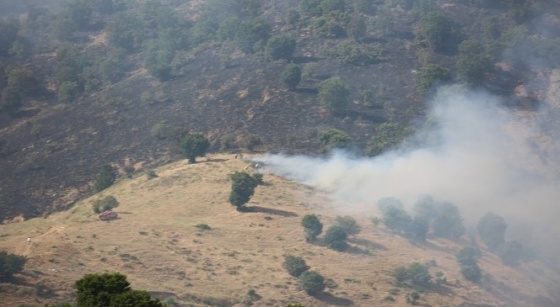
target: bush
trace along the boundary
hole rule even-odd
[[[423,16],[420,22],[420,26],[416,33],[418,39],[426,43],[431,48],[437,51],[455,51],[457,44],[462,40],[463,35],[459,30],[457,26],[450,17],[440,12],[432,12],[424,15]]]
[[[316,272],[312,271],[306,271],[300,275],[299,280],[299,284],[302,289],[311,295],[315,295],[321,292],[325,289],[325,280],[323,276]]]
[[[458,252],[456,256],[458,262],[461,268],[461,272],[466,279],[471,281],[476,282],[480,281],[482,274],[480,269],[478,265],[478,253],[476,249],[472,247],[465,247]]]
[[[404,233],[408,228],[412,221],[412,219],[405,210],[396,207],[391,205],[386,208],[386,209],[382,211],[383,221],[386,227],[391,230],[398,233]]]
[[[347,236],[347,234],[342,227],[338,226],[335,225],[328,228],[326,232],[324,240],[325,242],[329,247],[330,248],[338,251],[342,251],[346,250],[347,246],[346,240]]]
[[[347,26],[347,34],[355,40],[359,40],[365,36],[367,31],[367,27],[365,18],[362,16],[358,14],[354,14],[351,18]]]
[[[472,265],[461,265],[461,272],[466,279],[475,282],[479,282],[482,277],[482,273],[477,263]]]
[[[364,66],[372,64],[378,62],[382,55],[383,51],[379,45],[362,45],[350,40],[342,42],[327,50],[326,55],[332,58],[334,58],[346,64],[351,64],[360,66]]]
[[[119,206],[119,202],[117,200],[114,196],[109,195],[99,199],[95,200],[92,206],[94,212],[98,214],[107,210],[111,210]]]
[[[417,74],[416,79],[416,84],[419,89],[423,90],[427,90],[433,86],[442,83],[447,82],[451,80],[451,74],[449,70],[435,64],[429,64],[424,66],[421,71]]]
[[[352,139],[346,132],[336,129],[332,128],[327,130],[321,131],[319,134],[319,140],[323,148],[330,150],[340,148],[349,148],[351,145]]]
[[[286,35],[278,35],[280,36],[275,36],[269,39],[267,44],[265,48],[265,55],[267,59],[272,60],[277,60],[282,59],[289,60],[292,56],[296,48],[296,40]]]
[[[415,262],[406,267],[404,266],[397,267],[393,272],[393,275],[395,278],[396,283],[400,285],[410,280],[414,285],[423,286],[427,286],[430,284],[431,276],[428,269],[428,266]]]
[[[477,225],[477,230],[479,235],[481,239],[487,246],[490,250],[494,250],[498,247],[505,242],[505,233],[507,228],[507,224],[503,218],[495,214],[488,212],[484,217],[480,219]]]
[[[10,281],[13,277],[13,275],[23,271],[26,261],[27,263],[27,258],[24,256],[8,253],[4,251],[0,251],[0,281]]]
[[[306,235],[306,241],[310,242],[315,240],[318,235],[321,234],[323,228],[323,224],[322,224],[317,216],[313,214],[307,214],[302,218],[301,225],[304,227]]]
[[[99,192],[113,185],[116,180],[117,174],[113,167],[111,165],[107,164],[102,166],[97,174],[96,179],[94,185],[94,190],[95,192]]]
[[[180,148],[181,152],[189,161],[189,163],[196,163],[196,157],[203,157],[206,153],[210,145],[209,141],[203,134],[199,133],[193,133],[189,134],[182,139],[180,143]]]
[[[350,92],[346,84],[338,78],[334,77],[324,81],[320,84],[319,91],[319,99],[328,110],[332,113],[339,113],[345,110],[350,103]]]
[[[302,72],[298,65],[292,63],[287,66],[285,70],[281,73],[280,78],[283,84],[291,90],[294,90],[300,82],[301,80],[301,76]]]
[[[359,226],[354,218],[350,216],[338,216],[335,218],[335,222],[336,226],[338,226],[345,232],[349,235],[353,235],[357,234],[361,231],[361,227]]]
[[[7,113],[13,117],[22,106],[22,98],[20,92],[14,88],[9,86],[3,89],[0,96],[0,110]]]
[[[236,34],[235,41],[240,50],[246,53],[253,53],[262,49],[265,45],[270,37],[271,27],[265,20],[261,19],[252,19],[241,23],[239,29]]]
[[[406,300],[408,304],[410,304],[414,305],[419,298],[420,300],[420,294],[418,292],[414,291],[412,292],[407,294],[406,296]]]
[[[283,268],[287,270],[289,274],[295,277],[299,276],[310,268],[305,262],[305,260],[300,257],[293,256],[291,255],[287,255],[282,265]]]
[[[250,198],[254,193],[255,188],[258,184],[256,180],[252,176],[245,172],[236,172],[229,176],[232,180],[232,189],[229,198],[229,202],[236,207],[238,211],[241,211],[244,205],[248,202]]]
[[[500,258],[503,264],[510,266],[514,266],[518,265],[524,254],[524,250],[523,245],[516,241],[508,241],[499,247],[498,251],[498,255]]]
[[[473,40],[466,40],[459,45],[459,57],[457,61],[457,76],[461,79],[467,82],[475,85],[483,83],[485,80],[485,75],[492,70],[492,63],[490,59],[486,54],[482,46]]]
[[[462,223],[462,218],[457,207],[450,203],[442,203],[437,206],[437,213],[432,223],[432,227],[435,235],[440,237],[449,238],[455,239],[461,237],[465,232],[465,228]]]
[[[370,140],[367,145],[366,151],[368,155],[373,156],[378,155],[387,150],[395,147],[401,143],[412,133],[412,130],[397,123],[383,123],[377,128],[374,136]]]

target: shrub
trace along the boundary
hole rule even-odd
[[[96,179],[94,185],[94,190],[95,192],[99,192],[113,185],[116,180],[117,174],[115,170],[111,165],[107,164],[102,166],[97,174]]]
[[[359,226],[354,218],[350,216],[337,216],[335,219],[335,224],[341,228],[345,232],[350,235],[354,235],[359,233],[361,231],[361,227]]]
[[[482,277],[482,273],[477,263],[472,265],[461,265],[461,272],[466,279],[475,282],[479,282]]]
[[[495,214],[488,212],[484,217],[480,219],[477,225],[477,230],[480,237],[483,242],[487,245],[490,250],[495,250],[499,246],[504,243],[505,239],[504,239],[507,226],[505,220],[501,217]]]
[[[478,253],[476,249],[472,247],[465,247],[458,252],[456,256],[458,263],[460,264],[461,272],[466,279],[471,281],[476,282],[480,281],[482,274],[480,269],[478,265]]]
[[[119,206],[119,202],[117,200],[114,196],[109,195],[99,199],[95,200],[92,206],[93,211],[98,214],[107,210],[110,210]]]
[[[335,58],[343,63],[356,65],[361,66],[369,65],[378,62],[381,57],[383,53],[382,48],[378,45],[362,45],[350,40],[347,40],[342,42],[327,50],[326,55],[332,58]]]
[[[238,211],[241,211],[244,205],[248,202],[250,198],[254,193],[255,188],[258,184],[252,176],[245,172],[236,172],[229,176],[232,180],[232,189],[229,198],[229,202],[236,207]]]
[[[393,272],[393,275],[397,284],[402,284],[410,280],[414,285],[423,286],[427,286],[430,284],[431,276],[428,269],[428,266],[415,262],[406,267],[404,266],[397,267]]]
[[[432,223],[432,227],[435,235],[440,237],[456,239],[463,235],[465,231],[465,228],[462,223],[462,218],[457,207],[450,203],[442,203],[437,206],[437,213]]]
[[[153,179],[158,177],[158,176],[155,171],[156,170],[148,170],[146,173],[146,175],[148,180]]]
[[[307,214],[302,218],[301,225],[304,227],[306,236],[306,241],[310,242],[315,240],[318,235],[321,234],[323,228],[323,224],[322,224],[317,216],[313,214]]]
[[[196,157],[203,157],[206,153],[210,145],[209,141],[203,134],[199,133],[193,133],[189,134],[182,139],[180,143],[180,148],[181,152],[189,161],[189,163],[196,163]]]
[[[304,14],[308,16],[318,16],[322,14],[321,9],[320,4],[321,6],[321,0],[302,0],[299,5],[302,12]]]
[[[264,47],[270,36],[271,26],[264,20],[259,18],[242,22],[236,34],[235,41],[237,45],[243,52],[248,53],[253,53],[260,50]]]
[[[294,90],[300,82],[301,80],[301,76],[302,72],[298,65],[292,63],[287,66],[285,70],[281,73],[280,78],[283,84],[291,90]]]
[[[501,245],[497,251],[500,258],[503,264],[510,266],[514,266],[518,265],[524,254],[524,250],[523,245],[516,241],[509,241]]]
[[[267,59],[271,60],[275,60],[284,59],[289,60],[292,56],[296,48],[296,40],[286,35],[280,35],[278,36],[274,36],[268,40],[268,42],[265,48],[265,55]]]
[[[8,86],[2,90],[0,97],[0,111],[4,111],[13,117],[22,106],[22,98],[20,92],[13,87]]]
[[[412,133],[412,130],[397,123],[383,123],[377,128],[374,136],[370,140],[367,145],[366,151],[368,155],[373,156],[378,155],[387,150],[395,147],[401,143]]]
[[[339,113],[346,109],[346,108],[350,103],[350,92],[346,84],[338,78],[334,77],[324,81],[320,84],[319,91],[319,99],[328,110],[332,113]]]
[[[417,74],[416,79],[416,84],[418,88],[422,90],[426,90],[439,83],[447,82],[451,80],[451,75],[449,70],[435,64],[429,64],[424,66],[421,71]]]
[[[27,263],[27,258],[24,256],[8,253],[4,251],[0,251],[0,280],[4,281],[8,281],[13,278],[13,275],[23,271],[26,261]]]
[[[287,270],[289,274],[295,277],[299,276],[310,268],[305,262],[305,260],[300,257],[293,256],[291,255],[287,255],[282,265],[283,268]]]
[[[300,275],[299,280],[299,284],[301,288],[309,294],[313,295],[317,294],[321,292],[325,289],[325,280],[323,276],[318,273],[314,271],[306,271]]]
[[[264,175],[261,173],[254,173],[251,175],[257,185],[262,185],[264,184],[263,177]]]
[[[319,17],[314,19],[312,25],[314,34],[318,36],[318,37],[331,39],[344,38],[347,34],[342,23],[344,22],[338,21],[334,16],[330,16],[326,17]]]
[[[324,240],[325,242],[329,247],[330,248],[338,251],[342,251],[346,250],[347,246],[346,240],[347,236],[347,234],[342,227],[338,226],[335,225],[328,228],[326,232]]]
[[[484,82],[486,73],[490,72],[492,68],[492,64],[490,59],[486,54],[482,46],[473,40],[466,40],[459,45],[459,57],[457,61],[457,74],[459,78],[469,83],[477,85]]]
[[[319,140],[322,146],[326,149],[349,148],[353,139],[345,132],[337,129],[332,128],[327,130],[321,131],[319,134]]]
[[[212,229],[209,225],[205,224],[197,224],[195,227],[201,230],[210,230]]]
[[[365,36],[367,31],[367,27],[366,22],[364,17],[358,14],[354,14],[351,18],[347,26],[347,34],[355,40],[359,40]]]
[[[414,291],[412,292],[407,294],[406,296],[406,300],[408,304],[410,304],[414,305],[419,298],[420,300],[420,294],[418,292]]]
[[[386,227],[394,232],[403,233],[405,232],[412,221],[412,219],[405,210],[395,207],[391,205],[381,212],[383,216],[383,221]]]
[[[456,25],[450,17],[440,12],[432,12],[424,15],[423,16],[420,22],[420,26],[416,33],[418,39],[426,43],[431,48],[437,51],[456,51],[456,45],[461,41],[463,36]]]

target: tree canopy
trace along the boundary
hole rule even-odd
[[[209,141],[203,134],[199,133],[192,133],[183,138],[180,143],[180,149],[182,153],[189,161],[189,163],[196,163],[196,157],[203,157],[206,153],[210,145]]]

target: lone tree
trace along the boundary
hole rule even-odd
[[[465,247],[458,252],[456,256],[458,263],[460,264],[461,272],[466,279],[474,282],[478,282],[482,278],[482,274],[480,269],[478,265],[478,253],[476,249],[472,247]]]
[[[326,232],[324,240],[328,247],[334,250],[343,251],[347,249],[348,245],[346,241],[347,234],[342,227],[334,225],[328,228]]]
[[[253,194],[258,182],[254,177],[249,174],[245,172],[236,172],[229,176],[232,178],[232,189],[230,193],[229,200],[230,203],[235,206],[238,211],[242,211],[243,206],[248,202]]]
[[[357,222],[353,217],[349,216],[336,216],[335,221],[336,225],[340,227],[345,232],[349,235],[353,235],[357,234],[361,231],[361,227],[357,224]]]
[[[493,213],[488,212],[484,217],[480,219],[477,225],[477,230],[479,235],[481,239],[487,246],[492,251],[496,250],[499,246],[505,242],[505,234],[507,227],[505,220],[501,217]]]
[[[13,254],[2,251],[0,254],[0,281],[8,281],[13,278],[13,275],[22,271],[24,268],[27,258],[24,256]]]
[[[148,292],[139,290],[132,290],[129,283],[126,279],[125,275],[118,273],[105,273],[103,274],[87,274],[76,282],[77,290],[77,300],[78,306],[85,307],[131,307],[135,306],[154,307],[162,307],[166,306],[157,299],[153,300]]]
[[[289,60],[292,56],[296,48],[296,44],[297,44],[295,39],[286,35],[281,35],[277,36],[273,36],[268,42],[265,48],[265,54],[267,59],[272,60],[277,60],[282,59]]]
[[[350,103],[350,92],[346,84],[340,79],[335,77],[323,81],[320,85],[319,90],[319,98],[323,105],[333,114],[340,113],[345,110]]]
[[[92,208],[95,213],[99,213],[103,212],[107,210],[110,210],[119,206],[119,203],[115,197],[111,195],[108,195],[93,202]]]
[[[315,295],[321,293],[325,288],[325,280],[323,276],[318,273],[314,271],[306,271],[300,275],[299,280],[299,284],[302,289],[311,295]]]
[[[323,228],[323,224],[322,224],[317,216],[313,214],[306,214],[302,219],[301,225],[305,228],[305,237],[307,242],[311,242],[315,240],[317,236],[321,233]]]
[[[189,134],[182,139],[180,143],[180,149],[182,153],[189,161],[189,163],[196,163],[196,157],[202,157],[206,154],[210,144],[207,138],[203,134],[199,133],[193,133]]]
[[[287,270],[289,274],[295,277],[299,276],[310,268],[306,263],[305,260],[300,257],[293,256],[291,255],[287,255],[282,265],[283,268]]]
[[[95,192],[99,192],[109,187],[114,184],[115,180],[116,180],[117,174],[115,170],[110,164],[107,164],[102,166],[97,174],[95,182],[94,187]]]
[[[281,73],[280,78],[282,82],[288,89],[292,90],[296,89],[297,85],[299,84],[301,80],[301,76],[302,72],[298,65],[292,63],[287,66],[285,70]]]

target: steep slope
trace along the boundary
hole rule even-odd
[[[265,185],[257,187],[256,194],[248,205],[252,210],[248,212],[237,212],[227,201],[230,188],[229,173],[247,168],[247,163],[228,155],[214,155],[195,164],[188,164],[184,161],[172,163],[156,170],[158,177],[150,180],[143,176],[123,180],[100,194],[79,202],[69,211],[1,226],[0,249],[28,256],[29,260],[16,285],[2,284],[1,301],[10,305],[55,302],[73,299],[73,282],[86,273],[119,271],[126,274],[133,288],[149,290],[153,295],[182,306],[281,306],[298,302],[308,306],[401,306],[406,304],[406,295],[419,289],[397,286],[392,273],[396,267],[414,262],[431,263],[430,273],[442,272],[448,282],[420,289],[419,304],[435,306],[556,306],[559,299],[555,290],[560,283],[558,272],[551,271],[538,260],[512,267],[504,267],[496,256],[483,249],[480,264],[485,276],[479,284],[466,281],[460,273],[454,254],[462,247],[471,243],[464,238],[454,241],[430,238],[424,243],[414,243],[390,232],[381,225],[374,227],[369,218],[379,214],[373,205],[362,205],[360,214],[353,213],[363,231],[349,239],[351,247],[347,252],[336,252],[318,244],[306,243],[300,221],[305,214],[318,214],[327,228],[337,215],[346,213],[333,210],[325,193],[268,174],[264,176]],[[326,292],[313,298],[300,289],[296,278],[290,276],[281,266],[284,256],[289,254],[302,257],[310,267],[330,280]],[[103,195],[114,195],[119,202],[119,219],[108,222],[99,221],[91,209],[91,202]],[[29,236],[33,242],[28,245],[25,239]]]

